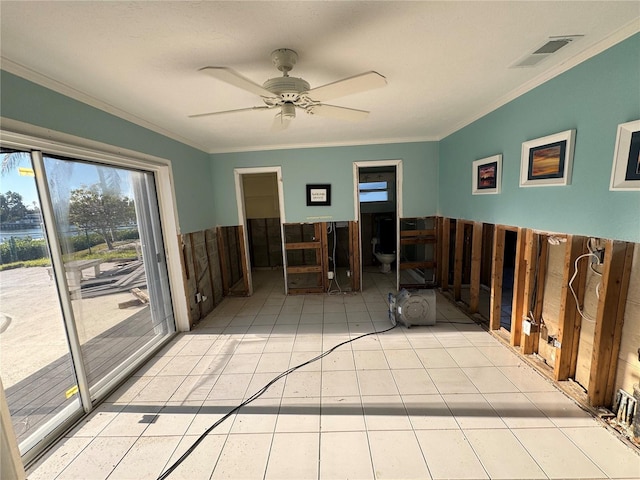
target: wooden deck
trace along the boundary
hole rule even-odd
[[[71,389],[77,384],[71,366],[71,357],[67,355],[60,358],[16,384],[6,389],[6,395],[18,443],[24,440],[49,419],[51,415],[69,404],[80,401],[77,393],[71,393]],[[82,345],[82,350],[87,370],[89,385],[91,385],[114,369],[157,335],[152,322],[150,308],[147,307]]]

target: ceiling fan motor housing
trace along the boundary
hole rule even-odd
[[[298,98],[301,92],[307,92],[310,88],[310,84],[303,79],[295,77],[284,76],[269,79],[263,84],[263,88],[282,98],[286,101],[292,101]]]

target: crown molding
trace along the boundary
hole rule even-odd
[[[343,147],[348,147],[407,143],[435,142],[439,141],[439,137],[429,136],[424,137],[404,137],[368,140],[347,141],[343,142],[311,143],[284,144],[274,145],[267,145],[251,147],[241,147],[230,149],[213,149],[207,152],[213,154],[218,154],[237,153],[282,150],[320,148]]]
[[[5,57],[0,56],[0,67],[1,69],[24,79],[100,110],[174,140],[204,152],[206,152],[207,147],[198,144],[189,139],[176,134],[137,116],[100,100],[92,96],[24,66]]]
[[[564,62],[546,71],[493,102],[472,116],[460,122],[445,132],[438,140],[441,140],[476,121],[537,87],[571,69],[583,62],[597,55],[632,36],[640,31],[640,20],[636,18],[604,39],[581,52],[575,56],[568,59]]]

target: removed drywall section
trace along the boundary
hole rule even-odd
[[[231,226],[227,227],[217,227],[218,255],[219,253],[223,291],[224,295],[245,296],[249,294],[249,284],[244,237],[244,228],[241,226]]]
[[[595,273],[596,269],[587,269],[581,326],[579,340],[575,379],[585,390],[589,391],[589,378],[591,367],[596,320],[598,304],[598,297],[600,289],[600,275]],[[591,259],[585,258],[580,262],[589,262]]]
[[[283,263],[282,247],[281,226],[279,218],[262,218],[258,219],[247,219],[247,223],[249,246],[249,250],[252,268],[269,268],[282,267]]]
[[[540,334],[538,354],[544,359],[549,366],[554,367],[556,359],[556,347],[553,340],[557,340],[559,331],[559,322],[560,306],[562,297],[564,273],[564,266],[566,243],[555,244],[549,245],[548,252],[546,274],[544,289],[544,299],[542,311],[542,324]]]
[[[628,394],[633,394],[633,386],[640,383],[640,267],[640,245],[636,244],[635,247],[624,318],[616,378],[614,391],[621,389],[625,390]],[[640,416],[640,407],[636,412]]]
[[[223,298],[222,277],[220,269],[220,259],[218,253],[218,243],[216,230],[211,228],[205,231],[201,231],[180,235],[179,239],[182,251],[183,276],[187,298],[189,306],[190,326],[205,318]]]

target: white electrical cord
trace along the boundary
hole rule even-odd
[[[596,258],[599,263],[600,261],[600,257],[594,253],[590,251],[589,253],[584,254],[577,257],[574,263],[574,273],[571,278],[568,284],[569,288],[572,293],[576,303],[576,307],[578,312],[583,319],[593,323],[597,320],[591,318],[582,312],[580,305],[576,292],[573,288],[572,284],[576,277],[578,273],[578,263],[580,259],[593,256],[592,257]],[[595,290],[597,298],[599,298],[599,290],[600,282],[596,286]],[[593,271],[596,273],[600,273]]]

